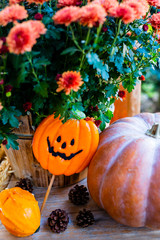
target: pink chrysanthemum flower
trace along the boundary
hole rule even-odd
[[[133,22],[135,19],[134,9],[130,7],[130,6],[125,3],[121,3],[119,6],[114,9],[115,10],[111,12],[113,13],[110,13],[110,15],[117,18],[121,18],[124,23],[127,24]]]
[[[80,24],[82,24],[84,26],[93,27],[96,23],[103,24],[105,22],[107,14],[105,10],[100,4],[92,3],[82,7],[81,10]]]
[[[58,6],[58,8],[70,6],[77,6],[81,5],[82,1],[80,0],[58,0],[57,8]]]
[[[67,26],[73,22],[74,22],[78,21],[81,15],[81,9],[79,7],[73,6],[69,6],[71,7],[65,7],[62,9],[56,12],[56,13],[53,17],[54,23],[57,24],[65,24],[65,26]]]
[[[78,91],[80,87],[83,83],[80,73],[81,72],[71,71],[66,71],[68,72],[64,72],[57,82],[58,86],[57,90],[55,91],[59,92],[63,90],[65,91],[66,95],[70,94],[71,90]]]
[[[28,15],[26,9],[24,7],[17,4],[9,6],[8,6],[1,11],[0,14],[0,25],[5,26],[10,22],[15,22],[15,21],[24,19],[28,17]]]
[[[159,7],[160,7],[160,0],[147,0],[148,4],[152,6]]]
[[[111,10],[119,5],[119,4],[117,0],[96,0],[91,3],[98,3],[102,5],[107,13],[109,13],[111,11],[113,11]]]
[[[141,7],[143,5],[144,10],[145,8],[146,14],[149,10],[149,5],[147,1],[148,0],[138,0],[139,3],[141,3]]]
[[[7,38],[7,42],[9,50],[9,52],[17,54],[23,54],[24,52],[31,51],[32,49],[32,48],[36,42],[36,39],[39,38],[40,34],[44,34],[46,32],[45,27],[42,22],[37,21],[29,20],[31,21],[27,21],[20,24],[18,24],[11,29]],[[41,27],[39,27],[39,23],[41,23]],[[42,31],[42,27],[43,25],[43,29]]]
[[[24,0],[9,0],[9,5],[18,4],[22,2]]]
[[[147,2],[144,0],[144,2],[142,5],[142,0],[141,1],[137,0],[125,0],[127,1],[123,1],[134,10],[135,18],[135,19],[139,19],[143,16],[146,15],[146,14],[149,9],[149,5],[147,4],[148,5],[144,4]],[[147,8],[145,7],[148,6]]]
[[[40,4],[42,5],[44,2],[48,2],[50,0],[27,0],[27,1],[30,5],[31,3]]]
[[[151,22],[152,27],[156,29],[160,29],[160,13],[156,13],[158,14],[153,14],[151,18],[149,20],[150,24]]]

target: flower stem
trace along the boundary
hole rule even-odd
[[[31,66],[32,71],[32,75],[33,74],[37,81],[38,83],[39,81],[39,80],[34,68],[33,65],[31,57],[30,58],[29,54],[26,53],[27,58]]]
[[[41,15],[41,9],[42,5],[40,3],[38,6],[38,11]]]
[[[97,29],[97,34],[95,39],[94,44],[97,44],[99,38],[99,34],[100,34],[102,28],[102,24],[101,23]]]
[[[82,69],[83,63],[85,56],[85,52],[83,51],[80,64],[79,71]],[[87,46],[90,36],[91,29],[89,27],[87,34],[86,41],[85,42],[85,46]]]
[[[6,5],[5,0],[3,0],[2,10],[4,8],[5,8]]]
[[[83,50],[79,45],[75,37],[74,32],[71,26],[70,25],[70,29],[72,34],[72,38],[74,42],[78,49],[82,52],[85,52]]]
[[[113,55],[113,49],[115,45],[117,39],[120,32],[120,29],[122,20],[120,18],[118,25],[118,27],[117,32],[111,47],[111,55]]]
[[[86,41],[85,42],[85,46],[87,46],[89,40],[91,29],[89,27],[87,34]]]

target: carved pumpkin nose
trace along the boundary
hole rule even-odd
[[[66,148],[66,142],[64,142],[61,147],[62,149]]]

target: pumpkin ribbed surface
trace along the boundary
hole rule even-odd
[[[16,236],[20,237],[24,237],[28,236],[32,234],[37,230],[40,225],[40,212],[39,208],[38,203],[33,195],[27,191],[17,187],[13,188],[4,190],[0,193],[0,219],[2,223],[10,233]]]
[[[160,228],[160,140],[152,137],[145,134],[149,128],[150,130],[153,124],[159,122],[160,124],[160,113],[153,114],[149,113],[143,113],[133,117],[121,119],[117,121],[100,134],[100,142],[97,151],[90,164],[88,174],[88,185],[91,196],[98,205],[106,210],[111,217],[123,224],[135,227],[148,226],[154,228]]]
[[[63,174],[68,176],[82,171],[87,167],[97,148],[99,140],[99,135],[98,130],[95,124],[91,121],[71,119],[64,123],[58,118],[54,118],[54,115],[51,115],[44,120],[39,126],[36,131],[34,136],[32,145],[34,154],[36,158],[44,169],[48,169],[52,174],[57,175]]]

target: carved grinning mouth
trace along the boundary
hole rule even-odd
[[[84,150],[79,150],[78,152],[70,154],[71,155],[67,157],[65,153],[57,152],[54,151],[54,147],[51,147],[49,139],[49,137],[47,137],[47,140],[49,152],[49,153],[53,154],[51,155],[55,157],[59,156],[65,160],[70,160],[75,156],[83,151]]]

